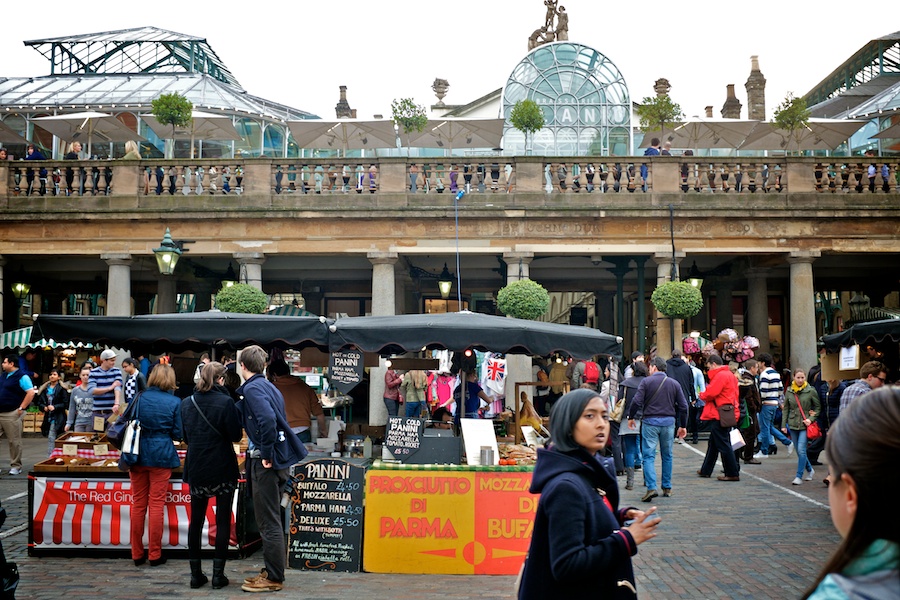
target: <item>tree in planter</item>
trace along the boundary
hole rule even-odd
[[[510,122],[517,130],[522,131],[525,136],[525,141],[526,155],[532,154],[529,146],[529,137],[531,134],[533,142],[533,134],[543,128],[545,124],[545,118],[543,112],[535,101],[528,99],[517,101],[510,113]]]
[[[776,109],[774,115],[774,122],[778,128],[787,132],[786,148],[789,150],[792,142],[796,142],[797,149],[799,152],[799,140],[796,139],[795,133],[809,126],[808,125],[811,112],[807,107],[807,103],[803,97],[796,97],[790,91],[782,102]]]
[[[268,298],[265,293],[248,284],[236,284],[229,287],[223,287],[215,297],[215,304],[217,309],[223,312],[254,314],[261,314],[268,308]]]
[[[408,154],[409,156],[410,135],[413,131],[418,132],[423,131],[428,121],[424,107],[416,104],[412,98],[404,98],[399,100],[395,100],[391,102],[392,118],[393,122],[406,133]]]
[[[191,124],[193,105],[187,98],[177,93],[171,93],[169,94],[162,94],[151,102],[151,113],[161,125],[172,125],[172,132],[171,145],[167,146],[166,158],[174,158],[174,145],[175,131],[176,127],[185,127]]]
[[[533,280],[527,279],[523,279],[512,282],[498,291],[498,308],[503,314],[516,318],[533,320],[543,315],[549,307],[549,295],[545,288]]]
[[[635,108],[640,121],[640,128],[644,133],[655,132],[664,135],[666,131],[671,132],[678,123],[682,122],[684,116],[680,105],[672,101],[668,94],[662,96],[645,97],[640,105]]]

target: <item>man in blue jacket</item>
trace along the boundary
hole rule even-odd
[[[242,416],[242,423],[250,442],[247,454],[247,464],[257,525],[261,535],[265,568],[255,577],[245,579],[242,589],[248,592],[269,592],[282,590],[285,576],[286,549],[282,519],[283,511],[280,505],[281,492],[290,475],[289,468],[307,455],[305,447],[292,432],[286,417],[283,397],[277,388],[262,375],[268,357],[261,347],[253,345],[242,350],[239,363],[245,382],[237,391],[243,398],[239,406]]]
[[[641,428],[644,479],[647,490],[641,501],[648,502],[658,496],[655,463],[656,452],[658,446],[662,459],[662,481],[663,494],[666,498],[672,495],[672,456],[674,436],[683,439],[686,434],[685,424],[688,411],[688,405],[681,385],[666,375],[667,363],[660,357],[656,357],[648,364],[650,376],[644,379],[640,384],[628,412],[629,427],[634,427],[633,420],[638,413],[643,413]]]

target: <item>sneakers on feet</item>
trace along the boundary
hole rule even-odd
[[[261,579],[267,579],[267,573],[266,569],[261,569],[258,575],[252,577],[248,577],[244,579],[244,583],[248,584],[253,583]]]
[[[788,456],[791,456],[793,453],[795,448],[793,443],[792,443],[788,445]]]
[[[812,481],[815,474],[815,470],[811,469],[804,478],[805,481]]]
[[[16,467],[14,467],[9,470],[9,475],[17,475],[21,473],[21,469]]]
[[[671,497],[672,495],[672,489],[670,488],[663,488],[663,497]]]
[[[760,451],[753,455],[753,459],[758,459],[756,460],[762,459],[767,457],[769,455],[764,454]]]
[[[642,496],[641,500],[644,502],[650,502],[653,498],[658,497],[658,493],[656,489],[649,490]]]
[[[250,583],[244,583],[241,589],[246,592],[257,593],[279,591],[283,589],[283,582],[275,582],[270,580],[265,577],[261,577]]]
[[[802,481],[799,477],[795,477],[792,482],[793,485],[802,485],[803,482]]]

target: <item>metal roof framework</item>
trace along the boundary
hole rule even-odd
[[[20,114],[32,114],[54,112],[70,112],[92,109],[115,111],[149,108],[151,101],[161,94],[177,92],[190,100],[197,109],[208,111],[214,110],[235,116],[250,115],[280,121],[314,118],[313,114],[249,94],[241,89],[219,81],[207,74],[196,73],[170,74],[130,74],[53,75],[40,77],[0,78],[0,106],[8,112],[16,111]]]
[[[870,81],[882,75],[895,74],[900,74],[900,31],[871,41],[858,51],[805,95],[808,106],[813,106],[839,95],[847,90]]]
[[[153,27],[131,29],[46,39],[25,41],[25,45],[33,47],[51,62],[51,75],[81,75],[115,73],[203,73],[218,81],[242,89],[239,83],[204,38],[187,35]]]

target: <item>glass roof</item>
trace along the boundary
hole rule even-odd
[[[221,82],[240,88],[240,84],[209,45],[206,39],[152,27],[139,28],[28,41],[24,44],[33,47],[51,62],[50,74],[75,75],[79,74],[138,73],[204,73]]]
[[[177,92],[191,101],[197,110],[220,110],[227,114],[238,115],[249,114],[279,121],[318,118],[310,113],[248,94],[241,89],[221,82],[206,74],[195,73],[173,74],[144,73],[140,74],[64,75],[24,78],[0,78],[0,109],[28,114],[56,111],[95,109],[102,110],[149,107],[151,101],[163,93]]]
[[[530,52],[512,71],[502,93],[502,114],[507,120],[504,130],[504,150],[520,154],[524,149],[524,136],[509,123],[510,112],[517,101],[530,99],[539,104],[545,115],[545,127],[534,135],[535,153],[551,155],[594,155],[627,154],[630,141],[630,129],[631,103],[626,83],[618,68],[604,55],[589,46],[568,42],[557,42],[539,46]]]

